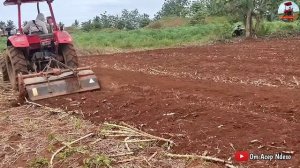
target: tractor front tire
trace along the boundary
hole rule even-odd
[[[73,68],[78,68],[79,63],[78,62],[78,57],[75,49],[73,45],[74,44],[66,44],[61,47],[61,51],[64,58],[64,62],[68,67]]]
[[[8,75],[6,63],[5,58],[8,56],[3,56],[5,57],[0,58],[0,63],[2,75],[3,81],[9,81],[9,76]]]
[[[22,73],[23,74],[28,74],[27,62],[23,53],[20,49],[12,47],[8,47],[7,51],[6,62],[7,71],[11,85],[13,90],[18,90],[18,74]]]

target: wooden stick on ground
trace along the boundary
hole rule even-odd
[[[131,152],[131,150],[128,144],[128,143],[125,142],[125,146],[128,151]],[[127,137],[127,139],[126,137],[124,141],[127,141],[130,137]]]
[[[130,152],[128,153],[124,153],[113,155],[109,155],[109,157],[119,157],[123,156],[132,155],[134,154],[134,152]]]
[[[62,110],[58,108],[58,109],[51,108],[37,103],[29,101],[26,97],[25,99],[25,103],[31,105],[44,108],[44,109],[49,111],[53,113],[63,113],[66,112]]]
[[[238,168],[235,166],[230,164],[226,164],[224,165],[228,168]]]
[[[122,142],[127,143],[136,143],[145,142],[149,142],[158,141],[155,139],[144,139],[142,140],[136,139],[132,140],[126,140]]]
[[[147,159],[149,161],[155,157],[158,153],[157,150],[154,154]]]
[[[29,101],[28,100],[25,96],[25,103],[28,104],[33,105],[39,107],[43,107],[43,105]]]
[[[138,129],[123,122],[122,123],[122,124],[130,128],[135,130],[138,134],[151,138],[156,139],[162,141],[169,142],[170,144],[174,144],[174,142],[172,140],[159,137],[149,134]]]
[[[122,129],[125,129],[127,131],[141,135],[152,139],[156,139],[158,140],[167,142],[171,144],[175,144],[174,143],[172,140],[159,137],[149,134],[138,129],[123,122],[121,123],[122,125],[118,125],[114,124],[104,123],[104,125],[115,127]],[[125,126],[122,126],[123,124]]]
[[[100,141],[102,141],[102,138],[98,138],[98,139],[94,141],[91,143],[89,144],[93,145],[99,142]]]
[[[75,140],[60,148],[52,155],[50,162],[50,167],[52,168],[53,166],[53,161],[56,155],[66,148],[66,147],[71,146],[71,145],[80,141],[91,136],[96,135],[93,133],[89,133],[91,134],[88,134],[80,138]]]
[[[227,167],[231,166],[229,167],[234,168],[236,167],[231,164],[233,163],[222,159],[221,159],[213,157],[206,156],[194,155],[183,155],[175,154],[167,153],[165,154],[167,157],[178,158],[195,158],[204,159],[202,160],[218,163],[222,163],[226,165]]]
[[[143,157],[143,160],[147,163],[149,167],[153,167],[152,166],[148,160],[147,161],[146,157]]]
[[[300,83],[294,75],[293,78],[293,79],[296,85],[299,86],[300,84]]]
[[[127,159],[119,161],[116,162],[118,163],[124,163],[129,162],[140,159],[140,158],[135,157],[133,158]]]

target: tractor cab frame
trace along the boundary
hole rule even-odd
[[[27,97],[31,100],[38,100],[63,95],[94,90],[100,89],[100,85],[98,80],[93,71],[88,67],[78,68],[78,57],[75,49],[72,43],[72,39],[69,33],[58,27],[54,14],[52,6],[53,0],[5,0],[3,5],[16,5],[18,8],[18,32],[15,34],[8,37],[7,42],[7,47],[6,52],[3,58],[0,62],[4,81],[10,81],[11,85],[14,90],[18,90],[21,98]],[[38,5],[43,2],[48,4],[51,15],[48,21],[48,26],[51,30],[49,34],[41,34],[33,32],[29,32],[29,34],[25,34],[22,28],[22,18],[21,5],[28,3],[37,3],[37,12],[40,13],[39,6]]]
[[[39,4],[41,2],[46,1],[49,7],[49,8],[54,25],[54,30],[58,31],[58,27],[56,23],[56,21],[53,10],[52,5],[53,0],[6,0],[4,3],[5,6],[10,5],[17,5],[18,7],[18,29],[21,34],[23,33],[22,26],[22,18],[21,5],[24,3],[37,3],[37,9],[38,13],[40,13]]]
[[[34,48],[38,48],[37,44],[38,45],[40,45],[41,41],[46,38],[49,37],[53,37],[53,42],[54,40],[56,47],[60,44],[68,44],[72,43],[72,39],[70,35],[69,34],[58,27],[57,24],[52,5],[53,0],[5,0],[4,4],[5,6],[10,5],[16,5],[18,9],[18,32],[16,35],[8,37],[7,46],[11,46],[21,48],[25,48],[29,47]],[[53,24],[53,32],[47,35],[25,35],[22,28],[22,15],[21,6],[26,3],[36,3],[37,5],[37,12],[40,13],[39,4],[39,3],[44,2],[48,4],[51,15],[51,19]]]

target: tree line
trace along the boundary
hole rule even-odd
[[[146,26],[151,22],[150,16],[149,15],[144,13],[142,14],[136,9],[131,11],[124,9],[121,15],[111,15],[106,12],[103,13],[98,16],[96,16],[92,19],[81,23],[81,26],[83,30],[88,31],[94,29],[102,29],[109,28],[122,29],[131,30],[145,27]],[[76,19],[72,26],[75,27],[79,27],[80,25],[79,21],[77,20]]]
[[[273,21],[278,19],[277,11],[279,6],[284,1],[272,0],[198,0],[194,1],[188,0],[166,0],[161,10],[157,14],[156,18],[160,18],[166,16],[175,15],[173,16],[185,17],[190,18],[192,24],[203,23],[204,19],[208,16],[227,16],[232,19],[233,22],[243,22],[246,28],[246,36],[250,37],[256,34],[255,33],[261,26],[262,21],[266,20],[269,21]],[[296,3],[299,4],[300,0],[297,0]]]
[[[13,21],[11,20],[6,21],[8,22],[0,21],[0,29],[2,32],[2,34],[5,34],[5,29],[8,27],[14,29],[15,27],[15,25]]]
[[[106,13],[101,14],[93,19],[88,21],[81,24],[77,21],[72,25],[76,27],[81,26],[83,30],[87,30],[107,28],[127,29],[128,30],[136,29],[145,27],[151,22],[160,19],[164,17],[174,16],[186,18],[190,19],[191,24],[202,24],[207,16],[227,16],[232,19],[233,22],[243,22],[246,28],[246,36],[249,37],[253,36],[260,27],[263,20],[273,21],[278,19],[277,12],[278,8],[282,1],[274,0],[193,0],[165,0],[165,1],[160,11],[158,11],[154,18],[150,19],[149,15],[145,14],[140,14],[138,10],[129,11],[127,10],[123,10],[121,15],[110,15]],[[299,3],[300,0],[297,0],[296,3]]]
[[[203,24],[206,17],[209,16],[227,16],[236,22],[243,22],[246,28],[246,36],[251,37],[260,27],[263,20],[272,21],[278,19],[277,12],[278,7],[282,1],[274,0],[165,0],[161,10],[157,12],[154,18],[150,18],[149,14],[141,13],[136,9],[131,11],[124,9],[120,15],[112,15],[105,12],[87,21],[82,22],[80,23],[77,19],[72,25],[72,27],[81,29],[85,31],[89,31],[95,29],[100,29],[111,28],[123,30],[131,30],[145,27],[153,21],[155,21],[165,17],[174,16],[188,18],[191,24]],[[0,22],[0,27],[3,31],[4,26],[10,26],[15,27],[12,21]],[[299,3],[300,0],[297,0],[296,3]]]

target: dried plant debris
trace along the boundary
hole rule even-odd
[[[81,119],[81,113],[74,111],[65,112],[64,110],[51,108],[26,100],[23,105],[17,103],[16,94],[12,91],[8,89],[0,82],[1,87],[0,104],[1,109],[0,116],[0,167],[28,167],[37,168],[60,167],[124,167],[128,168],[133,167],[187,167],[195,165],[197,159],[196,165],[201,165],[201,167],[222,167],[229,163],[224,161],[218,164],[213,164],[214,160],[204,159],[200,157],[180,157],[184,155],[172,155],[172,148],[175,144],[171,139],[167,139],[149,134],[125,123],[104,123],[100,126],[94,124],[89,121]],[[14,102],[15,106],[10,105]]]
[[[101,126],[97,126],[88,121],[82,120],[71,114],[60,111],[60,113],[53,113],[54,110],[42,107],[34,107],[31,105],[26,105],[18,107],[12,108],[5,111],[1,112],[0,123],[1,132],[0,133],[0,167],[101,167],[186,167],[189,163],[186,158],[169,157],[172,150],[173,140],[167,139],[151,135],[125,123],[115,124],[109,123],[105,123]],[[198,164],[211,165],[203,161],[200,161]]]

